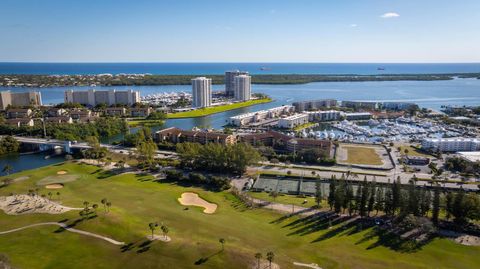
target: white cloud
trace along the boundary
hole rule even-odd
[[[354,28],[358,26],[357,24],[350,24],[350,27]]]
[[[386,13],[382,15],[381,14],[381,18],[386,18],[384,19],[393,18],[399,17],[401,16],[397,13],[393,12],[390,12]]]

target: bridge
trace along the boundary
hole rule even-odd
[[[75,150],[89,149],[91,146],[84,142],[76,142],[60,140],[55,139],[37,138],[32,137],[12,136],[21,143],[33,145],[38,145],[40,151],[45,151],[54,149],[58,148],[62,149],[66,153],[71,153]],[[118,145],[104,144],[100,144],[101,147],[105,147],[110,151],[118,153],[124,153],[133,152],[133,154],[136,149]],[[156,153],[157,155],[161,155],[164,157],[173,156],[177,153],[169,151],[157,150]]]

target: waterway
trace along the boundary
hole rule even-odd
[[[180,119],[173,119],[166,122],[166,127],[174,126],[185,129],[191,129],[193,126],[219,128],[224,125],[229,117],[248,112],[256,111],[286,104],[301,100],[309,100],[329,98],[340,100],[389,101],[415,102],[422,107],[439,110],[444,105],[480,105],[480,79],[472,79],[457,79],[445,81],[393,81],[371,82],[324,82],[290,85],[252,85],[252,91],[267,94],[273,98],[274,102],[247,107],[198,118]],[[63,102],[65,89],[84,90],[91,87],[72,87],[28,88],[12,88],[0,87],[0,90],[22,91],[37,90],[41,92],[44,104],[54,104]],[[119,90],[128,89],[140,90],[142,96],[155,93],[170,92],[191,91],[191,85],[170,85],[168,86],[130,86],[108,87],[95,87],[99,89],[110,89],[114,88]],[[214,85],[213,90],[223,90],[224,85]]]
[[[35,153],[33,154],[12,154],[8,155],[0,156],[0,169],[4,168],[6,164],[10,164],[13,168],[12,174],[26,170],[38,168],[45,166],[63,162],[66,159],[62,156],[56,156],[46,157],[50,155],[46,153]],[[5,175],[5,173],[0,173],[0,175]]]

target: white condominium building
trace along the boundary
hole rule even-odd
[[[197,108],[207,107],[211,106],[212,102],[211,78],[202,77],[198,77],[191,80],[192,86],[192,107]]]
[[[251,99],[251,76],[247,75],[240,75],[234,77],[234,99],[238,101],[247,101]]]
[[[326,111],[309,111],[303,112],[309,115],[309,121],[335,121],[340,120],[342,113],[342,112],[334,110],[330,110]]]
[[[278,127],[281,128],[286,128],[291,129],[297,126],[308,123],[309,115],[305,113],[300,113],[302,114],[298,114],[290,116],[285,118],[281,118],[278,123]]]
[[[427,138],[422,141],[422,148],[429,150],[436,151],[448,152],[467,151],[476,151],[480,150],[480,138]]]
[[[235,71],[229,71],[225,72],[225,94],[230,97],[234,96],[235,90],[235,77],[241,75],[248,75],[249,73],[245,71],[233,70]]]
[[[35,106],[42,105],[42,100],[40,92],[33,91],[27,92],[20,92],[2,91],[0,94],[0,110],[5,110],[9,106],[28,106],[33,105]]]
[[[266,110],[262,110],[254,112],[247,113],[235,116],[229,118],[228,124],[236,126],[241,126],[261,121],[262,120],[271,119],[279,117],[282,115],[289,114],[294,112],[294,107],[290,105],[284,105],[286,106],[277,107]]]
[[[100,90],[90,89],[92,90],[81,91],[77,91],[69,90],[65,91],[65,95],[64,100],[65,103],[77,103],[90,106],[95,106],[101,104],[112,105],[121,104],[130,106],[141,101],[140,98],[140,92],[138,91],[129,90],[119,91],[114,89],[112,90]]]

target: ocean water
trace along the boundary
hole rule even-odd
[[[0,74],[34,74],[59,75],[70,74],[131,73],[172,74],[192,74],[196,75],[201,74],[209,75],[216,74],[222,74],[228,70],[238,69],[248,71],[252,74],[355,74],[363,75],[380,74],[415,74],[438,73],[469,73],[480,72],[480,63],[460,63],[426,64],[418,63],[414,64],[384,63],[0,63]]]

